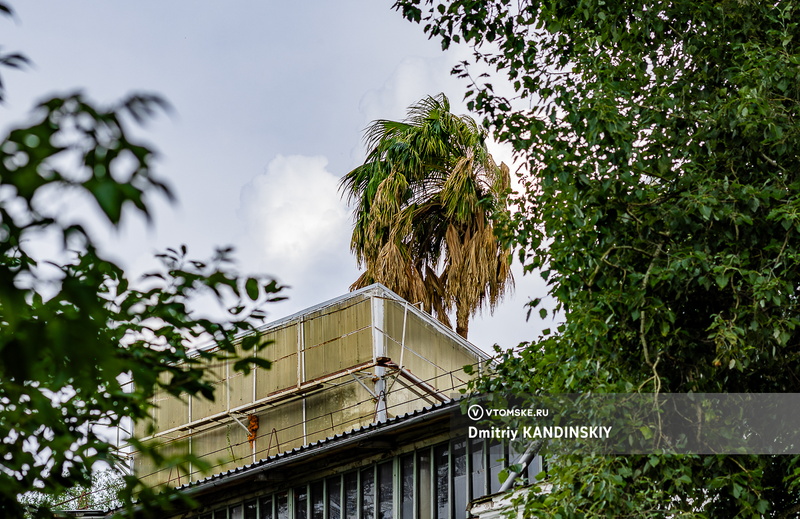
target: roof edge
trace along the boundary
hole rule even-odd
[[[459,335],[430,314],[416,307],[414,303],[408,301],[381,283],[375,283],[362,288],[309,307],[259,327],[259,332],[266,332],[302,318],[303,316],[314,313],[352,298],[372,295],[394,300],[400,303],[407,304],[410,311],[433,326],[440,332],[452,339],[475,356],[485,361],[490,360],[491,356],[470,342]]]

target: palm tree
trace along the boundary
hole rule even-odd
[[[496,165],[486,147],[486,132],[469,117],[452,115],[446,95],[428,96],[409,108],[405,121],[376,120],[364,131],[368,154],[364,163],[343,177],[341,186],[354,206],[354,225],[351,248],[364,272],[352,286],[351,291],[379,281],[409,301],[422,303],[424,309],[450,327],[448,312],[455,308],[457,333],[467,338],[470,317],[486,306],[491,311],[513,283],[510,268],[510,250],[497,239],[492,223],[493,214],[507,212],[505,197],[511,180],[506,164]]]

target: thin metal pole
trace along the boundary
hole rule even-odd
[[[372,321],[373,331],[373,349],[374,359],[386,356],[385,347],[385,339],[383,335],[384,315],[383,301],[375,296],[371,296]],[[375,371],[375,394],[377,395],[376,416],[376,422],[381,423],[388,420],[388,415],[386,397],[386,393],[385,368],[381,366],[376,366]]]

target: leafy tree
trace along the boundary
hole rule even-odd
[[[47,516],[47,499],[29,507],[22,496],[31,489],[46,495],[60,495],[91,483],[94,465],[101,462],[114,466],[125,460],[102,430],[123,425],[127,419],[147,420],[156,387],[173,394],[190,393],[213,399],[213,384],[203,368],[208,361],[231,358],[237,348],[249,350],[260,347],[255,327],[263,315],[256,306],[274,297],[279,288],[274,281],[260,277],[240,278],[229,267],[230,250],[221,250],[209,261],[189,261],[185,247],[159,255],[164,267],[134,287],[119,266],[104,258],[84,228],[54,211],[51,200],[66,193],[99,208],[108,225],[117,226],[133,214],[148,216],[148,199],[158,193],[171,197],[170,190],[153,171],[153,148],[135,141],[127,131],[132,121],[143,122],[165,104],[152,95],[133,95],[111,107],[98,106],[79,93],[45,100],[35,108],[31,121],[0,136],[0,461],[0,517]],[[176,495],[145,488],[135,476],[124,476],[120,500],[130,507],[136,495],[143,511],[165,509]],[[230,306],[226,319],[199,318],[189,310],[192,298],[205,293]],[[182,466],[190,460],[179,457],[165,458],[152,447],[131,440],[142,456],[153,456],[158,463]],[[0,58],[1,64],[19,67],[28,61],[16,52]],[[251,356],[238,362],[235,369],[247,371],[254,363],[267,367],[267,362]],[[212,339],[220,348],[192,353],[192,343]],[[0,13],[11,14],[9,6],[0,2]],[[55,248],[53,256],[40,252]]]
[[[486,132],[467,116],[457,116],[451,113],[448,97],[442,95],[427,97],[408,108],[407,118],[403,121],[376,120],[364,132],[368,153],[365,163],[347,174],[340,184],[355,203],[354,216],[355,221],[351,247],[365,271],[351,288],[359,288],[379,281],[410,301],[422,301],[427,311],[436,314],[441,321],[450,326],[448,311],[455,307],[457,333],[467,338],[469,317],[484,306],[493,308],[513,281],[510,270],[510,248],[497,239],[491,219],[494,213],[506,211],[505,198],[509,189],[509,170],[504,164],[497,166],[486,148]]]
[[[540,270],[565,321],[556,334],[503,356],[497,378],[484,382],[483,389],[537,392],[797,392],[800,388],[800,268],[800,51],[798,2],[703,1],[699,0],[609,2],[602,1],[398,0],[396,8],[447,47],[460,41],[474,47],[474,59],[458,66],[454,72],[470,80],[467,102],[528,163],[513,233],[528,271]],[[550,471],[553,494],[527,496],[528,514],[551,517],[749,517],[753,516],[794,517],[800,510],[800,460],[796,457],[757,456],[577,457],[563,455]],[[473,73],[476,62],[495,71],[514,90],[511,96],[496,94],[490,78]]]
[[[117,497],[125,485],[122,474],[112,469],[94,471],[91,476],[91,483],[87,486],[75,486],[66,490],[62,495],[52,495],[34,491],[29,492],[20,497],[20,501],[33,508],[40,508],[45,505],[57,510],[111,510],[119,508],[124,504]]]

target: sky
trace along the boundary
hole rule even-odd
[[[362,130],[375,118],[403,119],[406,108],[426,95],[447,94],[456,113],[467,113],[462,99],[466,84],[450,75],[451,67],[470,56],[466,47],[443,51],[437,42],[426,39],[421,26],[405,21],[386,1],[356,0],[289,2],[243,0],[225,3],[196,0],[113,2],[97,0],[17,0],[15,20],[1,19],[4,52],[22,51],[34,64],[26,71],[1,71],[7,88],[5,105],[0,108],[0,129],[24,123],[37,100],[80,90],[99,103],[111,103],[133,92],[160,93],[173,107],[171,114],[160,116],[135,133],[160,151],[156,171],[170,184],[179,201],[175,204],[153,197],[154,221],[149,226],[142,218],[131,218],[116,232],[97,225],[96,210],[83,201],[65,199],[63,209],[93,228],[105,251],[135,277],[154,267],[153,253],[185,244],[194,258],[210,257],[216,247],[234,246],[240,272],[269,274],[288,286],[288,300],[266,307],[270,321],[346,293],[359,272],[350,250],[351,212],[338,190],[338,179],[363,161]],[[516,289],[493,313],[476,316],[470,328],[470,341],[488,352],[495,343],[507,348],[536,338],[554,322],[533,317],[526,323],[526,301],[546,294],[545,284],[535,276],[523,276],[520,265],[514,264]],[[512,162],[509,148],[494,143],[490,148],[497,161]]]

